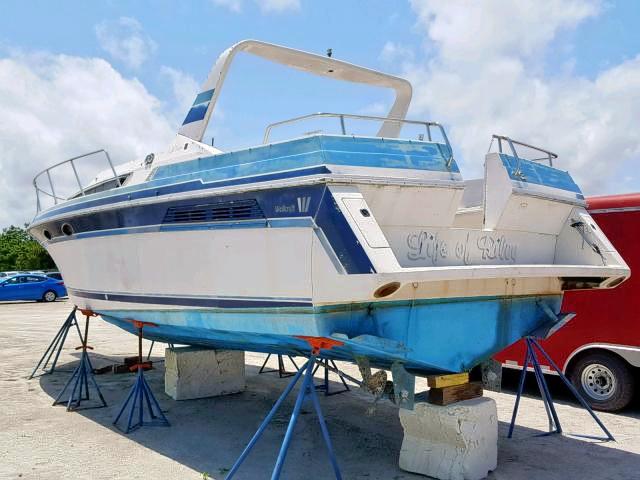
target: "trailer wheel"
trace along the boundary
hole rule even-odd
[[[630,403],[634,393],[634,377],[626,363],[615,355],[604,352],[591,352],[578,359],[571,369],[570,378],[573,384],[594,409],[604,411],[614,412],[622,409]]]

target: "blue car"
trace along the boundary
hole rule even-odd
[[[49,302],[53,302],[59,297],[67,296],[67,292],[63,282],[59,280],[42,275],[30,274],[20,274],[0,279],[0,301],[17,300],[32,300]]]

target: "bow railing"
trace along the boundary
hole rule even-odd
[[[112,182],[114,187],[119,187],[122,185],[121,176],[116,173],[116,169],[107,151],[101,149],[68,159],[53,165],[43,170],[36,175],[33,180],[33,184],[36,194],[38,212],[42,210],[43,197],[53,200],[54,205],[73,197],[86,195],[88,188],[94,189],[98,185],[104,185]],[[106,161],[105,168],[98,176],[87,182],[82,181],[78,169],[78,163],[90,157],[102,153]],[[54,173],[58,174],[62,172],[67,179],[73,172],[72,182],[73,194],[62,196],[60,188],[65,181],[54,181]]]

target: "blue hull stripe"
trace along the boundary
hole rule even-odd
[[[72,295],[83,298],[121,302],[161,305],[186,306],[196,308],[200,307],[234,309],[261,308],[304,307],[312,307],[311,301],[287,301],[263,299],[253,299],[249,298],[243,299],[215,298],[161,296],[143,295],[117,294],[94,292],[88,292],[69,288]]]
[[[100,236],[140,233],[147,231],[209,230],[219,228],[244,228],[296,227],[317,225],[323,232],[347,273],[352,274],[364,274],[376,272],[368,256],[342,213],[336,204],[332,194],[325,185],[320,184],[307,187],[292,187],[268,189],[238,194],[218,195],[198,200],[202,206],[214,201],[216,205],[235,205],[250,200],[255,202],[266,218],[239,221],[199,222],[190,221],[171,223],[165,223],[169,209],[180,209],[188,213],[190,207],[196,212],[201,205],[194,203],[194,199],[184,200],[162,201],[142,206],[114,207],[113,209],[45,223],[32,234],[42,239],[42,230],[50,231],[54,242],[72,241],[78,238]],[[63,235],[61,231],[63,223],[70,224],[74,233],[71,237]]]
[[[71,213],[79,210],[112,204],[121,202],[137,200],[171,194],[225,187],[300,177],[323,174],[330,174],[331,172],[325,165],[315,167],[255,176],[239,178],[229,180],[203,183],[199,180],[163,186],[113,195],[79,203],[75,203],[69,206],[44,212],[35,218],[33,222],[45,220],[50,217],[59,215],[63,213]],[[121,190],[116,188],[115,192]]]
[[[267,226],[271,228],[313,227],[314,223],[312,219],[308,218],[297,218],[295,219],[268,219],[264,221],[224,222],[216,223],[189,224],[167,225],[159,225],[101,230],[78,233],[74,235],[73,239],[89,238],[95,237],[134,234],[156,232],[185,231],[212,230],[232,229],[241,228],[263,228]],[[50,243],[56,243],[64,241],[69,241],[71,237],[58,237],[50,241]]]

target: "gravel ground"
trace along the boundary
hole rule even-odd
[[[53,304],[25,303],[0,303],[0,324],[3,330],[0,366],[0,478],[93,479],[201,479],[205,471],[213,480],[223,478],[287,382],[273,374],[256,375],[264,355],[247,353],[247,392],[225,397],[176,402],[163,393],[163,348],[155,348],[155,369],[147,374],[147,378],[172,426],[144,428],[127,435],[113,428],[111,422],[134,378],[129,374],[96,376],[109,406],[105,408],[68,413],[63,406],[51,407],[52,401],[70,375],[78,360],[76,334],[71,335],[60,359],[58,373],[28,380],[28,375],[71,308],[71,303],[60,301]],[[500,424],[499,466],[490,479],[623,479],[640,478],[640,409],[637,404],[622,414],[599,414],[618,441],[607,443],[576,435],[600,435],[594,422],[557,385],[553,390],[559,399],[557,408],[564,430],[577,436],[537,436],[547,428],[543,402],[531,395],[522,400],[515,436],[510,440],[505,437],[514,399],[513,393],[486,393],[497,401]],[[425,479],[398,469],[398,456],[403,434],[395,407],[383,401],[370,413],[371,397],[355,389],[348,393],[321,399],[344,479]],[[307,405],[303,411],[284,468],[282,479],[330,479],[332,475],[316,419]],[[237,479],[269,478],[293,403],[290,398],[240,470]],[[98,319],[92,319],[88,343],[95,347],[91,357],[95,367],[123,361],[122,357],[136,354],[137,342],[134,337]],[[341,368],[355,376],[357,368],[344,363]],[[420,379],[418,389],[426,387]]]

